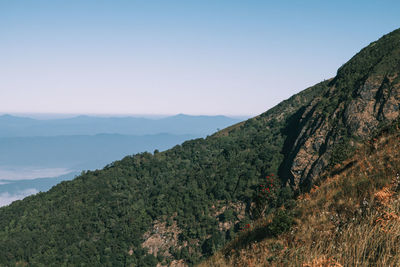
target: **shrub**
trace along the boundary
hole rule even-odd
[[[293,223],[293,218],[290,214],[283,210],[278,210],[271,222],[267,227],[267,230],[270,235],[275,236],[276,236],[285,232],[289,230]]]

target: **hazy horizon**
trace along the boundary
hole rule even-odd
[[[221,116],[239,119],[245,119],[253,117],[260,114],[188,114],[184,113],[164,114],[131,114],[109,113],[54,113],[50,112],[46,113],[34,113],[36,112],[31,113],[27,112],[28,113],[10,112],[0,112],[0,116],[7,115],[18,117],[23,117],[35,119],[39,120],[58,119],[73,118],[81,116],[97,117],[102,118],[113,118],[128,117],[137,118],[158,119],[176,116],[180,115],[193,116],[210,116],[208,117]]]
[[[275,2],[254,0],[246,1],[225,0],[219,1],[143,1],[135,0],[97,1],[93,0],[81,1],[32,1],[0,1],[0,31],[2,38],[0,49],[2,79],[0,81],[0,112],[7,113],[141,114],[247,114],[256,115],[262,113],[296,93],[323,80],[335,76],[336,70],[362,48],[383,35],[399,27],[398,14],[400,2],[390,0],[390,8],[380,2],[372,1],[341,1],[330,2],[308,1],[281,1]],[[377,13],[386,14],[377,20],[372,19]]]

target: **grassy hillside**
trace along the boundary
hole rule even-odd
[[[294,224],[290,231],[275,237],[265,233],[274,220],[275,216],[268,217],[255,222],[243,233],[228,244],[222,250],[198,266],[400,266],[400,249],[398,245],[400,240],[400,122],[386,128],[362,145],[353,156],[335,167],[324,175],[309,193],[302,194],[297,198],[295,207],[291,209],[286,207],[287,212],[295,214]],[[260,233],[264,233],[264,239],[259,241]]]
[[[322,82],[297,94],[268,111],[254,118],[235,125],[206,138],[189,141],[164,152],[144,153],[128,157],[110,164],[102,170],[86,172],[72,181],[64,182],[45,193],[41,193],[0,209],[0,265],[29,264],[35,266],[101,265],[106,266],[154,266],[158,263],[166,264],[180,260],[191,266],[217,251],[243,231],[247,237],[242,237],[237,245],[243,244],[286,233],[302,214],[309,211],[300,209],[293,197],[297,194],[312,187],[323,172],[350,155],[381,126],[395,120],[400,113],[399,50],[400,30],[396,30],[363,50],[339,70],[338,74],[334,79]],[[263,222],[255,231],[248,231],[254,225],[253,221]],[[369,189],[379,185],[365,182]],[[348,194],[355,200],[354,190],[349,190]],[[338,192],[337,199],[348,197]],[[282,251],[277,244],[274,251]],[[297,255],[294,250],[283,250]],[[233,263],[242,263],[234,258]],[[235,252],[241,250],[234,245]]]

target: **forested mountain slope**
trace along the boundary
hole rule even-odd
[[[292,213],[294,221],[290,231],[279,235],[270,235],[269,221],[275,221],[276,215],[267,216],[254,222],[231,242],[213,256],[201,263],[198,267],[253,266],[300,266],[309,267],[328,266],[332,267],[351,266],[400,266],[400,249],[399,245],[400,237],[400,119],[393,124],[384,128],[362,144],[352,156],[324,173],[309,192],[299,195],[294,206],[280,208],[287,213]]]
[[[174,260],[183,259],[185,263],[190,265],[213,253],[225,243],[234,237],[237,231],[253,219],[279,211],[279,207],[289,204],[293,194],[289,187],[279,187],[288,181],[296,192],[310,187],[315,179],[327,168],[348,157],[361,142],[384,125],[389,124],[399,117],[400,97],[400,30],[396,30],[365,48],[339,69],[336,77],[318,84],[297,94],[261,115],[223,130],[207,138],[189,141],[164,152],[146,153],[130,156],[109,165],[102,170],[86,172],[72,181],[62,183],[45,193],[41,193],[0,209],[0,264],[12,266],[16,263],[47,266],[54,265],[154,266],[159,262],[166,264]],[[268,174],[274,187],[275,201],[267,201],[268,207],[259,206],[258,188]]]

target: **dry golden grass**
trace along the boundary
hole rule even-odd
[[[249,244],[246,248],[234,249],[235,241],[209,259],[198,266],[300,266],[304,267],[325,266],[400,266],[400,158],[400,134],[383,135],[359,148],[356,154],[350,159],[335,167],[331,173],[337,173],[334,175],[326,174],[309,193],[301,195],[297,200],[296,214],[296,222],[291,231],[276,238],[268,238],[256,243]],[[266,221],[259,221],[255,224],[261,225]],[[342,166],[351,166],[346,169]]]
[[[342,267],[344,266],[338,263],[332,258],[320,257],[322,258],[318,258],[314,259],[311,263],[305,263],[301,266],[304,267]]]

